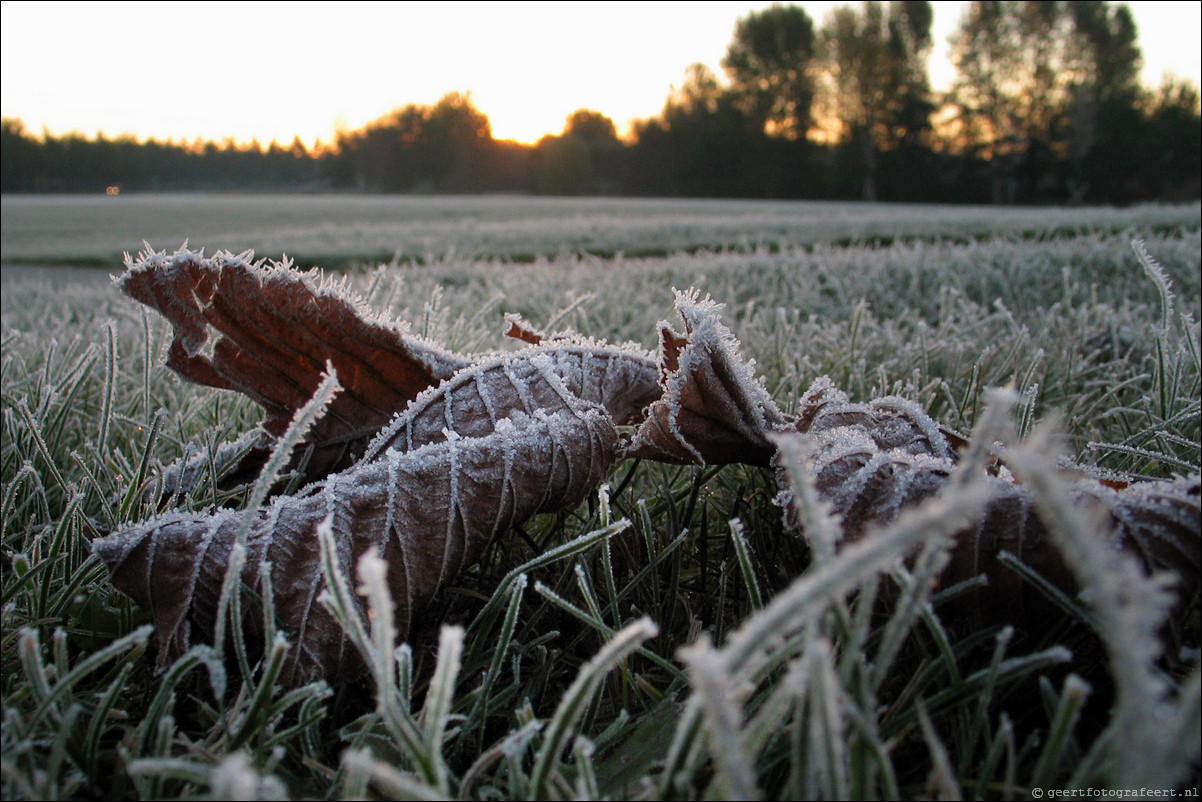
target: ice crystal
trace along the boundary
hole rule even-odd
[[[176,328],[168,364],[192,381],[242,391],[264,407],[277,452],[293,451],[293,439],[319,455],[302,490],[241,512],[167,513],[96,542],[116,585],[153,613],[164,663],[182,653],[193,640],[218,637],[227,565],[244,535],[243,585],[254,586],[261,564],[270,563],[280,625],[294,641],[284,681],[352,679],[365,668],[331,613],[317,602],[324,582],[317,533],[327,529],[342,570],[373,550],[385,561],[397,633],[406,638],[419,611],[499,534],[538,512],[570,508],[595,490],[622,456],[698,464],[739,462],[775,468],[785,515],[809,537],[826,568],[859,542],[906,519],[910,509],[941,510],[958,534],[940,581],[951,585],[982,574],[990,580],[961,601],[966,620],[1045,627],[1050,604],[1003,562],[1009,553],[1063,594],[1078,587],[1028,488],[1014,480],[984,429],[970,441],[951,436],[916,403],[896,395],[856,404],[823,376],[803,396],[796,416],[778,408],[721,318],[722,305],[691,290],[675,294],[683,333],[661,321],[657,356],[568,333],[547,335],[511,318],[511,331],[528,346],[504,355],[458,357],[377,318],[348,296],[343,283],[224,253],[210,258],[183,249],[172,257],[148,251],[118,282],[127,293],[163,312]],[[1097,532],[1107,546],[1133,554],[1144,571],[1174,570],[1184,590],[1173,625],[1199,602],[1199,476],[1116,487],[1088,476],[1075,478],[1063,502],[1078,510],[1094,510],[1108,524]],[[326,416],[285,435],[288,422],[319,400]],[[263,644],[270,636],[248,602],[241,625]],[[313,393],[336,373],[343,392],[335,398]],[[279,466],[273,460],[254,497],[261,500]],[[617,429],[622,423],[639,424],[629,441]],[[186,465],[178,471],[177,489],[195,472]]]

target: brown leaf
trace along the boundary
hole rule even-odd
[[[417,611],[467,563],[476,560],[491,538],[536,513],[573,507],[600,482],[619,452],[615,421],[636,420],[660,392],[655,362],[640,350],[565,335],[512,355],[490,357],[474,364],[407,335],[402,327],[368,319],[339,288],[314,282],[282,265],[268,267],[225,254],[210,259],[182,250],[173,257],[149,253],[119,280],[124,291],[167,315],[176,330],[169,364],[188,379],[246,393],[268,411],[264,429],[278,436],[323,378],[328,359],[344,389],[304,441],[318,454],[308,473],[320,479],[293,497],[275,499],[251,525],[241,583],[253,588],[261,563],[271,563],[279,623],[295,639],[284,681],[348,680],[363,669],[333,618],[316,602],[321,582],[316,526],[329,514],[345,571],[369,548],[379,548],[389,567],[399,633],[405,637]],[[113,583],[153,613],[164,666],[197,639],[212,641],[219,593],[244,513],[222,510],[210,515],[168,514],[96,542],[95,549],[112,571]],[[177,467],[168,482],[182,488],[194,480],[207,456]],[[263,442],[237,467],[242,476],[261,465],[271,447]],[[242,623],[247,636],[261,640],[260,614],[248,608]]]
[[[260,564],[270,562],[278,622],[293,643],[281,681],[291,685],[319,678],[339,683],[361,676],[364,666],[335,620],[317,600],[323,586],[316,527],[329,515],[343,570],[348,572],[367,549],[377,548],[387,563],[398,633],[406,638],[416,615],[463,566],[477,560],[491,539],[536,513],[573,507],[597,487],[618,455],[618,438],[609,411],[577,396],[556,370],[556,356],[570,362],[578,356],[533,349],[471,368],[437,390],[426,393],[374,442],[367,458],[351,468],[313,484],[295,496],[277,498],[257,516],[249,535],[242,584],[254,588]],[[191,643],[214,638],[218,597],[243,513],[223,510],[211,515],[168,514],[97,541],[94,548],[109,567],[114,584],[153,614],[162,665],[170,663]],[[245,632],[261,640],[261,613],[248,603],[242,624]]]
[[[685,335],[675,333],[666,322],[660,324],[660,370],[664,396],[649,407],[647,418],[633,440],[630,455],[669,462],[704,464],[743,463],[768,466],[775,451],[768,435],[789,428],[789,421],[754,376],[753,364],[745,362],[738,353],[738,343],[719,319],[720,306],[708,298],[698,301],[696,293],[677,293],[676,307],[684,323]]]
[[[968,442],[936,424],[919,405],[898,397],[881,398],[866,404],[853,403],[825,377],[818,379],[801,400],[796,418],[782,414],[754,376],[753,364],[739,356],[737,343],[718,319],[720,307],[708,300],[698,302],[695,294],[677,294],[677,308],[685,322],[685,335],[675,333],[665,322],[660,325],[660,368],[664,397],[652,405],[632,444],[631,455],[654,459],[698,464],[732,462],[765,465],[775,461],[782,502],[788,507],[793,493],[789,471],[776,459],[776,437],[802,437],[807,467],[818,493],[838,519],[845,539],[859,538],[874,525],[888,524],[901,510],[942,493],[956,467],[957,453]],[[1013,554],[1069,596],[1076,592],[1073,576],[1035,513],[1028,492],[995,465],[988,466],[995,495],[973,529],[960,534],[941,582],[947,587],[984,573],[990,583],[973,594],[966,608],[980,625],[1002,623],[1046,628],[1062,614],[998,558],[1003,551]],[[1111,516],[1114,545],[1137,555],[1146,570],[1175,570],[1185,590],[1173,621],[1178,626],[1197,607],[1199,576],[1199,481],[1197,477],[1171,482],[1143,482],[1116,491],[1111,483],[1085,476],[1074,486],[1076,504],[1102,504]],[[793,526],[800,519],[788,510]]]
[[[182,248],[169,258],[163,251],[142,253],[117,280],[117,285],[129,296],[159,311],[172,323],[174,336],[166,363],[188,381],[244,393],[262,406],[266,413],[262,428],[278,437],[320,384],[327,362],[333,365],[344,390],[297,450],[314,447],[307,469],[310,479],[353,465],[368,440],[423,390],[450,377],[470,362],[409,334],[403,326],[374,317],[353,300],[346,289],[322,278],[318,272],[300,273],[286,262],[269,264],[222,252],[210,258]],[[267,446],[253,449],[234,473],[233,482],[252,479],[271,451]]]
[[[872,526],[890,523],[901,510],[943,492],[956,468],[954,455],[935,423],[917,407],[882,398],[869,404],[852,404],[825,380],[819,380],[806,396],[798,427],[809,426],[808,432],[790,435],[803,440],[804,466],[831,512],[840,519],[845,539],[862,537]],[[1041,632],[1065,616],[1061,610],[1001,559],[1002,552],[1009,552],[1070,598],[1077,594],[1076,580],[1036,512],[1029,491],[1003,473],[989,478],[993,495],[975,526],[959,534],[940,582],[945,588],[984,574],[989,583],[960,599],[952,608],[956,617],[971,622],[971,629],[1004,624]],[[1090,476],[1080,476],[1071,486],[1073,504],[1104,508],[1110,523],[1097,531],[1111,546],[1135,555],[1145,571],[1173,571],[1179,576],[1181,595],[1166,636],[1171,645],[1180,645],[1182,624],[1197,609],[1202,518],[1199,505],[1199,477],[1135,483],[1118,490]],[[793,478],[784,466],[777,466],[783,502],[790,503]]]
[[[929,417],[921,407],[909,400],[895,396],[877,399],[865,404],[852,403],[844,393],[836,388],[829,378],[824,376],[816,380],[800,401],[800,411],[793,423],[795,431],[817,433],[846,428],[861,432],[870,439],[875,449],[885,451],[897,449],[912,455],[925,455],[941,459],[954,457],[955,451],[944,430]]]
[[[506,336],[534,345],[541,344],[546,337],[543,331],[536,329],[515,313],[506,316],[506,321],[510,323],[510,328],[506,331]]]
[[[363,670],[335,622],[315,600],[321,586],[315,527],[330,515],[344,571],[368,548],[380,548],[390,569],[398,631],[405,637],[417,611],[498,534],[536,512],[571,507],[593,490],[619,455],[675,462],[774,464],[779,436],[805,439],[804,469],[851,539],[893,519],[901,509],[943,492],[965,440],[940,427],[913,402],[894,397],[854,405],[824,377],[803,398],[796,418],[779,411],[719,317],[720,306],[691,292],[676,294],[684,335],[661,323],[658,364],[641,352],[571,336],[548,337],[519,322],[509,332],[534,347],[472,364],[409,337],[399,327],[366,320],[342,294],[277,267],[265,268],[225,254],[210,260],[182,251],[172,260],[152,253],[121,280],[130,294],[163,311],[177,328],[169,363],[188,378],[245,392],[268,409],[267,429],[278,434],[332,362],[353,400],[330,406],[334,419],[322,422],[308,442],[320,451],[323,470],[345,468],[260,512],[251,529],[242,583],[253,586],[259,564],[270,561],[281,624],[295,640],[286,679],[350,679]],[[210,516],[169,514],[97,542],[116,584],[153,612],[164,662],[195,640],[214,637],[216,601],[242,514],[223,510]],[[984,573],[991,583],[970,598],[969,614],[979,623],[1048,624],[1049,605],[998,559],[1003,550],[1014,554],[1067,594],[1073,592],[1072,577],[1044,531],[1025,490],[992,465],[993,499],[974,528],[961,534],[941,580],[946,586]],[[1197,609],[1199,562],[1199,479],[1140,483],[1119,489],[1086,476],[1073,489],[1078,503],[1104,506],[1110,513],[1116,546],[1134,552],[1149,570],[1173,569],[1185,579],[1185,609]],[[615,423],[643,421],[627,448],[622,449]],[[794,477],[778,465],[782,501],[788,502]],[[254,636],[259,617],[248,610],[243,626]],[[349,468],[347,450],[347,446],[363,456]]]
[[[638,353],[611,346],[554,343],[525,350],[510,356],[494,357],[480,363],[421,395],[408,411],[379,432],[366,449],[365,459],[373,459],[390,447],[405,450],[437,440],[447,429],[467,438],[492,432],[498,422],[516,410],[529,414],[551,413],[579,400],[598,405],[616,422],[639,416],[645,406],[660,395],[652,363]]]

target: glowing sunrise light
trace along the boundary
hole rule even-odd
[[[81,2],[49,3],[3,2],[0,113],[22,119],[29,132],[135,135],[140,138],[250,142],[332,141],[337,130],[355,130],[405,104],[432,105],[449,92],[469,93],[476,108],[490,117],[493,137],[533,143],[545,134],[560,134],[568,114],[585,107],[611,117],[622,134],[634,120],[658,115],[673,86],[682,83],[687,66],[700,61],[721,75],[720,62],[739,18],[772,2],[571,2],[567,3],[421,2],[394,3],[326,2]],[[1145,62],[1144,81],[1154,87],[1166,69],[1200,83],[1199,3],[1132,2]],[[931,77],[936,88],[945,88],[952,75],[943,52],[965,3],[936,2]],[[836,2],[801,2],[818,27]]]

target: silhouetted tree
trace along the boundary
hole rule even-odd
[[[588,142],[600,144],[618,141],[615,123],[611,118],[597,111],[589,109],[578,109],[567,118],[563,132],[563,136],[572,136]]]
[[[0,122],[0,184],[5,192],[30,192],[39,189],[38,183],[46,168],[40,147],[27,133],[21,120],[13,118],[3,118]]]
[[[858,7],[846,6],[834,8],[825,21],[820,35],[821,101],[827,127],[835,126],[834,134],[853,163],[849,174],[857,177],[861,186],[859,194],[865,200],[877,199],[877,179],[881,153],[905,145],[915,157],[928,129],[932,105],[926,62],[932,42],[930,28],[933,16],[928,2],[865,2]]]
[[[1084,0],[1067,4],[1073,34],[1069,42],[1068,61],[1075,75],[1065,119],[1066,154],[1070,170],[1067,180],[1070,201],[1099,200],[1129,200],[1133,195],[1132,177],[1142,156],[1140,142],[1143,119],[1138,107],[1141,91],[1138,81],[1142,55],[1138,46],[1136,26],[1128,8],[1094,0]]]
[[[1130,195],[1130,183],[1124,176],[1132,176],[1141,119],[1138,111],[1140,54],[1134,22],[1127,7],[1093,0],[1086,2],[973,2],[953,41],[952,59],[959,73],[951,96],[958,126],[952,143],[963,152],[978,155],[990,164],[996,201],[1071,199],[1118,200]]]
[[[738,107],[761,131],[797,140],[805,139],[812,121],[811,108],[814,96],[813,78],[810,74],[811,62],[815,55],[815,35],[812,19],[798,6],[773,6],[762,11],[755,11],[737,21],[733,39],[722,62],[731,84],[731,91]]]
[[[759,120],[748,114],[739,94],[721,88],[712,72],[703,64],[693,64],[687,70],[685,82],[669,96],[659,117],[635,125],[635,144],[630,155],[633,190],[638,193],[706,197],[751,197],[764,195],[766,191],[763,169],[769,162],[765,159],[770,141],[761,128]]]
[[[1065,36],[1063,8],[1059,2],[978,1],[971,4],[952,40],[951,58],[958,74],[952,89],[952,103],[957,113],[953,144],[967,154],[981,157],[990,165],[994,202],[1012,202],[1018,199],[1018,177],[1034,151],[1031,143],[1037,140],[1047,141],[1069,94],[1068,77],[1060,69],[1058,51]]]
[[[492,142],[491,125],[488,117],[474,106],[468,94],[452,93],[445,96],[432,108],[426,121],[424,143],[428,172],[433,188],[440,191],[469,192],[490,189],[490,177]]]
[[[1167,78],[1149,101],[1144,135],[1139,142],[1140,150],[1146,154],[1149,161],[1144,172],[1146,183],[1137,199],[1142,200],[1155,199],[1177,202],[1198,199],[1202,193],[1202,92],[1191,82]]]
[[[468,192],[492,189],[490,170],[495,149],[488,117],[474,106],[469,95],[451,92],[432,106],[408,104],[354,132],[340,132],[337,141],[339,155],[330,172],[338,184],[387,192]]]
[[[561,136],[545,136],[536,145],[532,180],[534,191],[541,194],[574,195],[599,194],[615,194],[622,189],[624,146],[618,138],[613,120],[597,111],[586,109],[579,109],[568,116]]]

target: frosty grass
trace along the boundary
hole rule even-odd
[[[1171,677],[1156,667],[1163,589],[1114,555],[1089,551],[1088,524],[1049,494],[1087,578],[1088,602],[1067,601],[1098,627],[1101,650],[1062,626],[1046,633],[966,632],[944,619],[928,587],[952,529],[980,500],[970,481],[856,546],[812,551],[782,524],[771,474],[756,469],[620,464],[599,496],[569,516],[534,518],[446,591],[412,645],[350,618],[350,593],[365,592],[376,610],[388,604],[378,562],[362,565],[360,587],[331,587],[329,600],[372,665],[373,684],[281,692],[271,684],[288,644],[281,636],[260,665],[222,663],[197,646],[160,677],[152,674],[145,615],[112,588],[87,544],[101,531],[149,516],[138,488],[163,465],[253,427],[260,412],[243,398],[182,383],[162,364],[170,327],[103,282],[5,270],[3,280],[3,495],[3,791],[5,798],[553,798],[1022,797],[1034,788],[1171,786],[1196,780],[1200,685],[1196,653]],[[724,319],[785,411],[822,375],[857,401],[900,394],[952,429],[1006,441],[1028,475],[1054,489],[1056,459],[1064,455],[1118,477],[1166,477],[1199,470],[1199,206],[1123,210],[1012,210],[858,205],[519,199],[175,198],[110,203],[64,199],[3,199],[4,263],[101,264],[117,272],[117,253],[142,246],[244,249],[347,269],[363,300],[458,353],[509,349],[503,315],[515,311],[535,325],[655,348],[655,323],[671,314],[674,288],[695,288],[726,304]],[[883,617],[869,615],[882,571],[901,579],[913,598]],[[179,502],[191,510],[229,502],[210,487]],[[838,532],[819,508],[806,511],[816,531]],[[1011,387],[1012,408],[1002,409],[997,387]],[[897,558],[924,546],[907,570]]]

